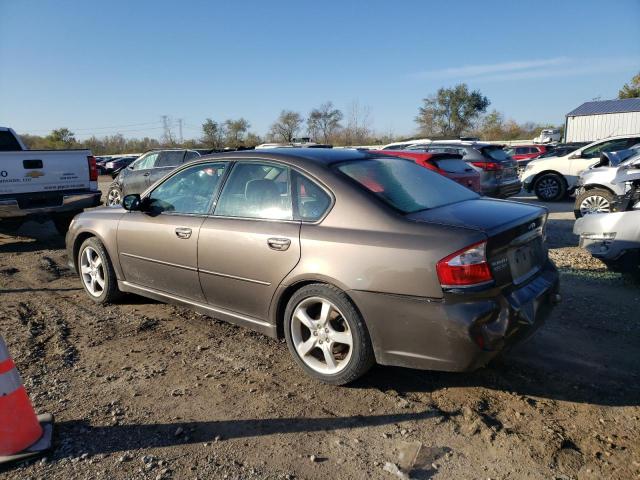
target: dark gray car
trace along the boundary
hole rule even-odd
[[[154,183],[176,167],[201,156],[199,152],[195,150],[181,149],[168,149],[147,152],[125,168],[123,168],[110,186],[107,193],[107,205],[120,205],[125,194],[141,193]]]
[[[123,291],[184,305],[211,316],[252,328],[267,335],[286,338],[292,356],[305,372],[328,383],[345,384],[364,374],[373,363],[449,371],[472,370],[486,363],[506,346],[527,335],[540,325],[558,298],[558,273],[548,257],[544,238],[547,210],[536,206],[481,197],[464,187],[411,161],[352,150],[306,149],[293,148],[211,155],[177,169],[140,195],[126,195],[122,208],[99,208],[76,216],[66,238],[69,257],[89,297],[99,304],[114,301]]]
[[[481,172],[481,188],[484,195],[500,198],[506,198],[518,194],[522,187],[518,174],[518,163],[510,157],[501,145],[492,144],[474,141],[456,141],[449,143],[445,141],[436,141],[430,144],[411,147],[407,150],[418,150],[433,153],[449,153],[460,154],[466,162],[478,168]]]

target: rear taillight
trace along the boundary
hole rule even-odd
[[[500,163],[492,162],[469,162],[473,165],[486,171],[495,171],[500,170],[502,169],[502,165]]]
[[[98,179],[98,172],[97,168],[96,159],[94,156],[87,156],[89,171],[89,180],[92,181],[97,181]]]
[[[486,258],[486,242],[484,241],[469,246],[462,250],[455,252],[439,261],[436,266],[437,273],[442,287],[449,287],[472,286],[483,284],[493,280]]]

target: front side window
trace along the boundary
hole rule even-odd
[[[133,170],[142,170],[146,169],[153,168],[155,163],[158,156],[158,152],[154,152],[143,156],[136,161],[133,165]]]
[[[293,220],[293,214],[290,183],[290,169],[284,166],[266,163],[237,163],[233,169],[227,182],[226,182],[219,201],[214,213],[218,216],[282,220]]]
[[[300,174],[296,172],[293,174],[295,187],[296,211],[296,220],[309,221],[317,221],[322,217],[331,204],[331,198],[322,188],[312,181]]]
[[[601,153],[605,152],[609,152],[623,150],[627,148],[637,142],[639,140],[635,139],[623,138],[625,139],[617,139],[603,142],[583,150],[581,156],[583,158],[595,158],[599,157]]]
[[[189,161],[200,157],[200,155],[198,152],[190,150],[186,152],[184,160],[185,163]]]
[[[380,158],[358,161],[346,162],[337,166],[338,170],[354,180],[362,187],[371,192],[386,203],[404,213],[410,213],[422,210],[434,208],[453,203],[478,198],[477,194],[453,181],[437,173],[420,166],[409,160],[404,161],[396,158]]]
[[[209,212],[218,186],[224,174],[227,164],[220,162],[206,164],[200,164],[183,170],[170,177],[152,191],[148,198],[150,210],[155,213],[205,214]]]

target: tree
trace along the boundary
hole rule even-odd
[[[299,113],[292,111],[282,110],[277,120],[271,125],[271,133],[276,140],[280,140],[283,142],[288,143],[292,142],[295,136],[303,122],[303,118]]]
[[[215,149],[221,149],[224,145],[224,138],[225,134],[223,125],[221,125],[209,118],[208,117],[202,125],[203,136],[201,140],[203,144],[210,148]]]
[[[58,148],[67,148],[75,144],[76,140],[73,133],[67,128],[62,128],[53,130],[48,136],[47,139],[49,141]]]
[[[307,129],[310,136],[316,141],[321,139],[323,143],[327,144],[331,143],[337,130],[341,127],[340,123],[343,118],[343,114],[339,109],[335,109],[332,102],[328,101],[320,105],[320,107],[311,111],[307,120]]]
[[[468,131],[472,128],[476,119],[485,112],[490,103],[489,99],[481,94],[480,90],[469,91],[468,86],[463,83],[450,88],[440,88],[437,93],[424,99],[424,105],[419,108],[419,113],[415,120],[418,124],[422,133],[427,136],[439,135],[444,136],[460,136],[463,132]]]
[[[633,77],[629,83],[624,85],[617,95],[619,99],[633,98],[640,97],[640,73],[639,73]]]
[[[225,142],[227,147],[236,148],[244,145],[244,137],[250,127],[250,123],[244,118],[240,118],[236,120],[229,119],[225,121],[224,125],[225,133]]]
[[[496,110],[493,110],[482,119],[478,133],[483,140],[499,140],[504,139],[503,135],[504,131],[504,119],[502,114]]]
[[[371,136],[371,110],[369,106],[361,106],[358,100],[354,100],[349,106],[347,116],[347,124],[344,130],[344,141],[345,145],[361,145],[367,143]]]

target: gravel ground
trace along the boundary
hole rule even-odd
[[[623,281],[577,247],[572,228],[571,202],[550,205],[549,241],[552,255],[562,273],[562,302],[540,332],[484,369],[466,375],[377,367],[357,384],[344,389],[312,382],[296,368],[282,342],[175,307],[132,296],[120,304],[104,307],[93,304],[82,291],[78,278],[67,268],[63,242],[49,224],[28,223],[17,236],[0,234],[0,328],[38,412],[54,413],[56,420],[55,448],[43,459],[16,465],[0,474],[0,479],[58,479],[113,478],[117,479],[210,478],[246,479],[395,478],[438,479],[563,478],[640,478],[640,364],[639,287]]]

